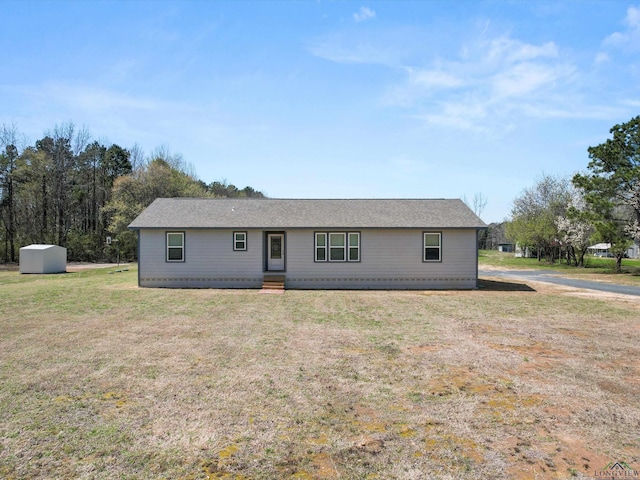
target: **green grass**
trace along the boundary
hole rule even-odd
[[[611,461],[623,460],[635,467],[640,463],[640,442],[633,427],[640,419],[638,374],[639,304],[633,300],[604,300],[580,297],[551,287],[547,293],[507,291],[370,292],[288,291],[283,295],[264,295],[252,290],[185,290],[137,288],[137,269],[114,274],[113,268],[56,275],[21,275],[16,272],[0,272],[0,478],[248,479],[495,478],[555,478],[571,471],[588,476]]]
[[[515,269],[529,269],[556,270],[572,276],[589,275],[597,275],[610,281],[616,281],[623,283],[640,285],[640,259],[622,259],[622,274],[615,273],[615,259],[589,256],[585,256],[585,263],[584,268],[577,268],[572,265],[567,265],[564,260],[551,263],[543,260],[539,261],[535,258],[518,258],[512,253],[500,252],[493,250],[480,250],[479,255],[479,267],[485,266]]]

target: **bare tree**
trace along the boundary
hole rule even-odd
[[[488,201],[486,197],[480,192],[476,192],[473,197],[472,201],[470,203],[465,195],[461,196],[463,201],[470,209],[472,209],[477,216],[480,217],[483,211],[486,206]]]
[[[90,131],[87,126],[82,126],[73,137],[73,141],[72,148],[74,156],[78,156],[88,146],[90,141],[92,137]]]
[[[480,217],[486,206],[489,200],[480,192],[474,193],[473,202],[473,210],[476,215]]]
[[[129,150],[130,154],[130,160],[133,173],[139,170],[143,166],[145,162],[144,157],[144,152],[139,144],[135,143]]]

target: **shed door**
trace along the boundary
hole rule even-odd
[[[268,239],[267,268],[270,271],[280,271],[284,270],[284,235],[279,233],[280,234],[268,234],[267,239]]]

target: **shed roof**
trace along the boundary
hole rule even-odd
[[[56,245],[40,244],[32,244],[21,248],[20,250],[33,250],[40,251],[52,249],[65,248]]]
[[[297,228],[485,228],[486,224],[459,199],[261,199],[236,198],[158,198],[129,225],[130,229],[162,228],[167,229],[208,228],[276,229]]]

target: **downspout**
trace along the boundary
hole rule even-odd
[[[476,284],[475,288],[478,289],[479,287],[479,235],[480,229],[476,229],[475,253],[476,265],[475,264],[476,270]]]
[[[141,283],[141,259],[140,252],[141,254],[140,245],[140,236],[141,230],[137,230],[137,250],[138,270],[138,286],[140,289]]]

